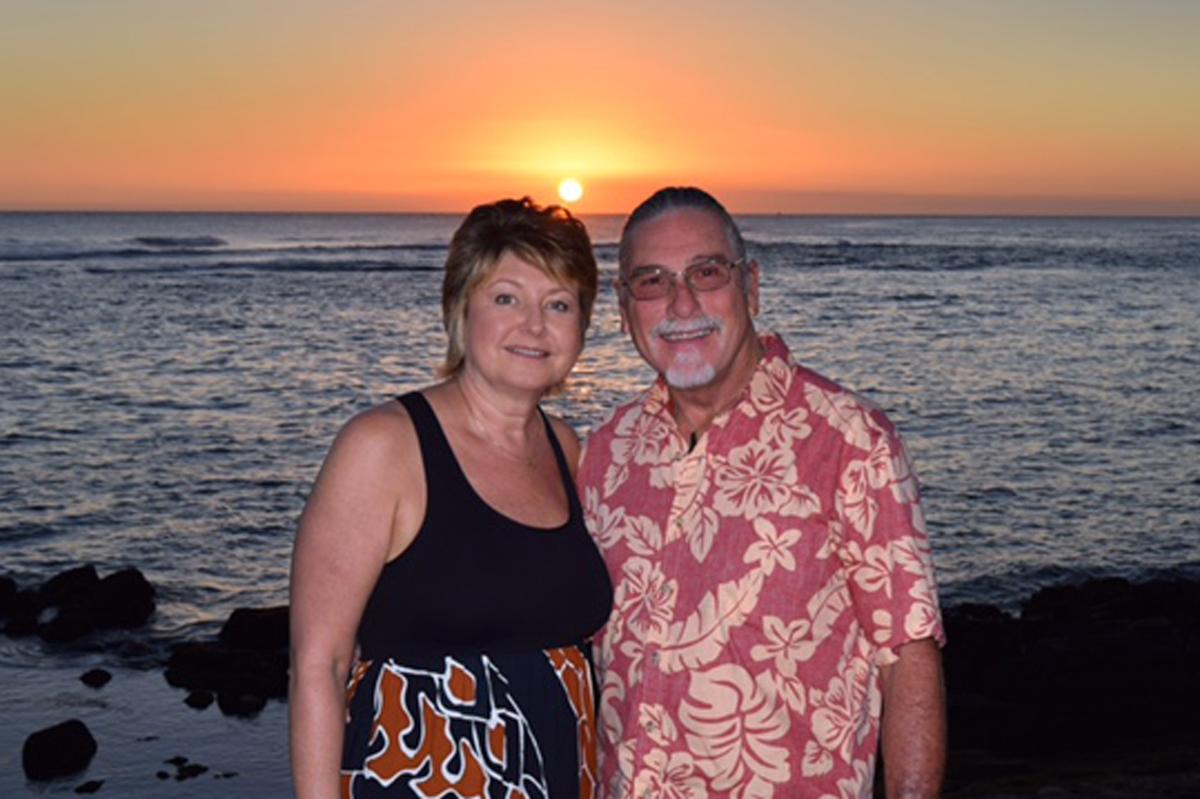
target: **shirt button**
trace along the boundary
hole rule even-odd
[[[660,656],[659,652],[655,651],[650,654],[650,661],[654,666],[658,666],[660,662]]]

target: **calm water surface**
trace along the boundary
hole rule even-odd
[[[90,560],[103,570],[137,564],[163,589],[162,631],[183,634],[221,619],[236,605],[283,603],[290,536],[311,480],[336,428],[357,410],[430,380],[443,349],[439,307],[440,266],[457,217],[330,215],[25,215],[0,215],[0,547],[6,572],[22,581],[35,581],[54,569]],[[824,219],[752,216],[743,224],[764,273],[761,327],[783,333],[798,357],[888,408],[908,440],[924,482],[943,592],[947,598],[1011,602],[1049,580],[1105,573],[1140,576],[1200,561],[1200,403],[1194,390],[1200,359],[1200,220]],[[589,343],[569,393],[549,403],[584,431],[610,407],[645,384],[650,376],[619,331],[612,292],[604,285]],[[617,219],[590,220],[605,275],[613,273]]]
[[[91,561],[104,573],[135,564],[159,587],[159,613],[140,643],[119,656],[128,666],[156,662],[169,642],[212,635],[234,607],[283,604],[292,532],[311,481],[336,429],[352,414],[396,393],[428,383],[443,350],[439,305],[440,269],[457,217],[371,215],[0,215],[0,571],[29,586],[61,569]],[[1200,220],[954,219],[750,217],[744,230],[764,273],[760,327],[783,333],[797,357],[887,408],[904,433],[924,484],[936,563],[945,600],[997,602],[1011,607],[1041,585],[1098,576],[1200,575],[1200,313]],[[548,404],[584,431],[650,377],[619,329],[611,283],[618,219],[589,219],[604,276],[588,347],[567,393]],[[46,662],[77,665],[76,655],[0,636],[0,667],[21,672]]]

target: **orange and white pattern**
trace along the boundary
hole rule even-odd
[[[779,337],[763,336],[765,355],[738,403],[715,419],[691,450],[676,428],[662,381],[616,412],[588,439],[579,477],[589,527],[604,552],[615,586],[615,612],[599,638],[601,771],[610,799],[780,799],[870,796],[880,721],[879,670],[906,641],[944,637],[917,484],[899,437],[882,412],[836,384],[794,363]]]
[[[550,799],[553,793],[543,750],[546,745],[565,743],[540,741],[531,708],[524,707],[496,660],[486,656],[444,657],[424,667],[390,661],[361,663],[352,676],[347,693],[350,713],[371,713],[371,724],[353,726],[364,731],[360,741],[348,736],[345,758],[353,765],[342,767],[342,795],[348,799],[393,796],[451,799]],[[524,705],[561,704],[572,715],[578,766],[579,799],[595,799],[597,782],[595,700],[589,662],[578,647],[565,647],[541,652],[550,680],[524,699]],[[370,696],[358,695],[369,688]],[[546,694],[561,691],[560,697]]]

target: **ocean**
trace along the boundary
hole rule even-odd
[[[130,740],[128,749],[192,745],[260,791],[287,785],[282,707],[272,706],[254,721],[224,720],[183,707],[181,694],[145,676],[173,643],[211,638],[234,608],[284,604],[293,528],[324,453],[340,425],[359,410],[430,381],[443,353],[439,271],[459,216],[274,214],[0,214],[0,573],[30,587],[69,567],[92,562],[102,575],[136,565],[158,589],[158,611],[146,631],[87,651],[0,636],[0,711],[19,722],[0,734],[0,795],[41,791],[19,776],[19,746],[25,734],[72,711],[106,720],[187,713],[152,741]],[[741,219],[752,256],[762,264],[761,330],[781,332],[799,360],[875,401],[900,427],[920,475],[943,603],[988,602],[1011,610],[1040,587],[1098,577],[1200,576],[1200,219],[900,218],[752,216]],[[585,433],[606,411],[647,384],[652,377],[620,330],[611,283],[620,218],[587,218],[600,263],[602,287],[586,349],[566,391],[546,404]],[[73,675],[91,664],[127,670],[133,676],[104,695],[79,686]],[[138,760],[114,753],[106,766],[124,795],[138,795]],[[220,796],[235,788],[210,776],[177,785],[171,795]],[[230,744],[257,736],[266,742],[252,747]]]

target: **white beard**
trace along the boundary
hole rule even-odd
[[[711,364],[702,362],[699,357],[689,353],[681,356],[665,371],[664,378],[669,386],[678,389],[691,389],[701,387],[710,383],[715,379],[716,373],[715,367]]]

